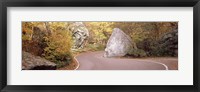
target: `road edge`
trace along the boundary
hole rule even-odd
[[[168,66],[165,64],[158,62],[151,61],[147,61],[145,62],[150,62],[162,65],[167,69],[164,70],[169,70]]]
[[[151,60],[149,61],[144,60],[145,62],[149,62],[159,64],[165,67],[165,70],[169,70],[168,66],[166,64],[158,62],[155,62]],[[74,56],[74,58],[78,65],[74,70],[77,70],[80,66],[80,65],[79,61],[75,58],[79,55],[75,55],[77,56]]]
[[[74,70],[77,70],[79,68],[80,64],[76,58],[78,55],[77,55],[75,56],[74,57],[74,58],[78,65],[77,66]]]

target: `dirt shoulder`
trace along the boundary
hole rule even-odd
[[[59,70],[74,70],[78,67],[78,63],[74,58],[70,64],[63,67],[56,69]]]

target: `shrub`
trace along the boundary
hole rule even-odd
[[[146,39],[142,41],[137,44],[137,47],[140,49],[142,49],[146,52],[147,56],[176,56],[175,50],[176,48],[174,47],[178,45],[176,44],[178,44],[176,40],[172,39],[173,40],[167,40],[163,41],[159,39],[160,40]]]
[[[146,57],[146,52],[144,50],[140,49],[135,49],[131,50],[128,54],[128,56],[139,57]]]
[[[46,59],[56,63],[57,65],[57,67],[62,67],[64,65],[68,64],[72,59],[71,51],[72,43],[72,37],[70,32],[68,31],[58,30],[53,32],[52,33],[52,34],[46,37],[45,38],[45,39],[47,46],[44,50],[44,54],[43,55]]]
[[[86,48],[89,48],[86,50],[93,51],[100,51],[105,49],[105,45],[96,43],[94,44],[88,44]]]

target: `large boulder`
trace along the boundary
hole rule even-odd
[[[76,22],[72,23],[72,24],[70,28],[71,32],[72,31],[74,42],[74,47],[72,47],[76,49],[79,48],[83,48],[84,44],[89,36],[89,31],[88,30],[82,22]]]
[[[38,56],[35,56],[27,52],[24,52],[23,50],[22,55],[22,70],[55,70],[56,68],[56,64],[45,59]]]
[[[135,44],[128,35],[125,34],[122,30],[118,28],[114,28],[112,33],[107,43],[105,51],[104,57],[117,57],[124,56],[134,49],[138,49],[137,48]]]

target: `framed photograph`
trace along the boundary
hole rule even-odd
[[[49,0],[45,1],[39,0],[30,1],[20,0],[7,0],[1,2],[0,20],[1,28],[0,54],[1,92],[7,92],[46,91],[72,91],[76,92],[83,91],[111,91],[158,92],[199,92],[199,72],[198,43],[199,27],[200,5],[199,0],[114,0],[116,1],[108,0],[95,1],[89,0]]]

